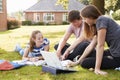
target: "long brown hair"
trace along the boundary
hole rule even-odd
[[[91,25],[88,25],[85,21],[84,23],[84,30],[85,38],[88,39],[92,39],[94,35],[98,34],[97,33],[97,31],[95,25],[89,26]]]
[[[31,53],[35,45],[35,43],[33,39],[36,39],[36,34],[41,33],[39,30],[36,30],[32,32],[30,39],[30,46],[29,50]]]
[[[96,6],[92,5],[89,5],[87,6],[81,10],[81,11],[80,15],[85,18],[97,19],[98,17],[102,15],[102,14],[98,9]],[[95,25],[88,25],[85,21],[84,23],[84,30],[86,38],[92,38],[96,33],[97,35],[97,31]]]

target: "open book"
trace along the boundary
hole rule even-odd
[[[30,65],[33,66],[31,65],[40,66],[45,64],[47,63],[43,60],[40,60],[35,62],[24,60],[14,60],[16,61],[12,61],[12,62],[24,65]],[[65,61],[61,61],[62,66],[64,66],[64,67],[68,65],[70,61],[71,60],[63,60]]]
[[[40,65],[46,64],[44,60],[40,60],[35,62],[24,60],[14,60],[16,61],[12,61],[12,62],[20,64],[29,65],[42,66]]]

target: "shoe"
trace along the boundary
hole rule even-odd
[[[78,61],[78,60],[80,57],[80,55],[76,56],[73,60],[74,62]]]
[[[115,70],[120,71],[120,67],[116,68],[115,69]]]
[[[18,44],[16,44],[14,51],[17,52],[18,52],[22,49],[20,45]]]

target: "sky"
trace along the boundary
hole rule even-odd
[[[18,11],[22,11],[21,10],[23,11],[27,9],[36,3],[38,0],[7,0],[7,12],[10,13]]]

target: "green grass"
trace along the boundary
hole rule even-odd
[[[63,35],[67,27],[67,25],[60,25],[58,26],[23,26],[20,28],[3,32],[0,32],[0,59],[11,60],[9,61],[16,60],[20,60],[21,58],[21,56],[17,53],[13,51],[15,46],[17,43],[21,44],[22,47],[25,47],[29,40],[29,36],[33,30],[41,30],[45,37],[49,38],[51,44],[50,45],[50,51],[54,51],[54,50],[53,46],[57,43],[58,43],[61,38]],[[41,71],[41,67],[31,66],[24,66],[26,67],[22,67],[22,68],[9,71],[0,71],[0,80],[119,80],[120,78],[119,74],[120,75],[119,71],[111,70],[104,70],[110,73],[106,76],[95,75],[94,73],[80,67],[81,66],[74,67],[79,70],[78,72],[69,74],[66,74],[52,75],[48,73],[45,73]],[[75,39],[72,34],[72,36],[68,42],[68,43],[72,43]]]

